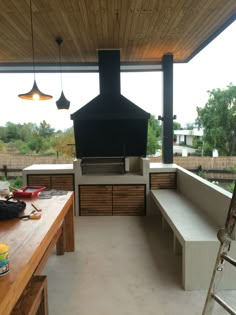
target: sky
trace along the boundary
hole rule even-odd
[[[53,95],[52,101],[26,101],[18,98],[18,94],[27,92],[32,88],[33,82],[33,74],[24,74],[0,74],[1,100],[2,111],[0,117],[0,126],[4,126],[9,121],[16,123],[22,123],[32,122],[38,124],[45,119],[55,130],[63,130],[72,126],[74,122],[70,119],[70,115],[76,111],[96,96],[99,92],[99,81],[97,73],[63,73],[63,90],[66,97],[71,103],[69,111],[61,111],[57,110],[55,102],[60,96],[61,90],[61,79],[59,73],[49,74],[36,73],[36,80],[40,90],[47,94]],[[184,126],[188,123],[193,123],[197,117],[196,107],[203,107],[206,103],[208,99],[208,95],[207,91],[217,88],[224,89],[231,83],[236,85],[236,21],[222,33],[189,62],[184,64],[174,64],[174,93],[173,98],[174,102],[173,114],[177,115],[176,121],[180,123]],[[162,72],[139,72],[135,73],[121,73],[121,93],[146,111],[156,116],[162,115],[162,105],[163,101],[162,86]]]

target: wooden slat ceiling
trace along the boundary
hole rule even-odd
[[[35,59],[36,63],[58,63],[58,47],[54,38],[59,35],[64,39],[61,49],[62,63],[82,63],[97,62],[97,49],[121,49],[121,62],[160,62],[164,53],[173,53],[175,62],[186,62],[213,37],[234,20],[236,15],[236,0],[32,0],[33,16]],[[0,0],[0,64],[31,63],[32,59],[29,0]]]

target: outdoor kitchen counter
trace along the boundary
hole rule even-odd
[[[72,173],[74,172],[73,168],[73,164],[72,163],[70,164],[34,164],[30,166],[23,169],[23,172],[29,174],[37,174],[48,173],[52,174],[53,173],[57,174],[66,173]]]
[[[73,190],[75,194],[75,204],[76,214],[79,214],[80,187],[88,185],[94,186],[97,185],[145,185],[146,196],[150,189],[156,189],[156,184],[163,182],[165,188],[172,188],[170,187],[166,187],[166,183],[171,184],[177,182],[175,177],[178,166],[174,164],[170,164],[154,163],[150,162],[148,158],[142,158],[140,161],[140,168],[137,172],[133,171],[126,172],[125,174],[94,174],[82,175],[80,164],[81,160],[76,160],[70,164],[34,164],[23,169],[23,181],[24,185],[41,185],[47,187],[47,189],[52,189]],[[134,169],[131,165],[132,171]]]
[[[28,176],[33,175],[39,176],[40,175],[65,175],[70,174],[72,177],[74,173],[73,164],[34,164],[30,166],[25,168],[24,168],[22,173],[23,175],[23,183],[25,186],[29,184],[28,181]],[[71,186],[69,190],[73,190],[73,186],[72,188]]]

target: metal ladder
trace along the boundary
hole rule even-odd
[[[217,234],[217,236],[220,242],[220,246],[218,252],[215,265],[213,271],[212,277],[210,283],[202,315],[209,315],[213,314],[213,310],[215,302],[216,302],[230,314],[232,315],[236,315],[236,311],[221,298],[216,294],[216,283],[218,283],[223,271],[225,262],[230,264],[236,268],[236,260],[227,255],[230,251],[231,241],[232,240],[231,235],[235,227],[236,215],[236,183],[234,189],[231,201],[224,228],[220,229]]]

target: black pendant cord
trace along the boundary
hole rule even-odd
[[[63,92],[63,84],[62,75],[61,58],[61,45],[63,41],[64,40],[60,37],[58,37],[57,36],[56,41],[58,45],[59,57],[60,77],[61,75],[61,95],[57,102],[56,103],[58,109],[69,109],[70,103],[71,102],[67,100]]]
[[[27,93],[19,94],[18,97],[25,100],[48,100],[52,99],[52,96],[44,93],[40,91],[36,83],[35,58],[34,36],[33,21],[33,17],[32,0],[27,0],[29,1],[30,15],[30,19],[31,35],[32,55],[33,71],[34,77],[34,81],[32,89],[28,92]]]
[[[56,41],[57,42],[59,49],[59,65],[60,69],[61,85],[61,89],[63,92],[63,83],[62,76],[61,61],[61,45],[63,41],[62,38],[58,37],[57,36]]]
[[[34,42],[34,36],[33,23],[32,4],[32,0],[30,0],[30,14],[31,30],[31,36],[32,52],[32,56],[33,66],[34,78],[34,82],[35,80],[35,57]]]

